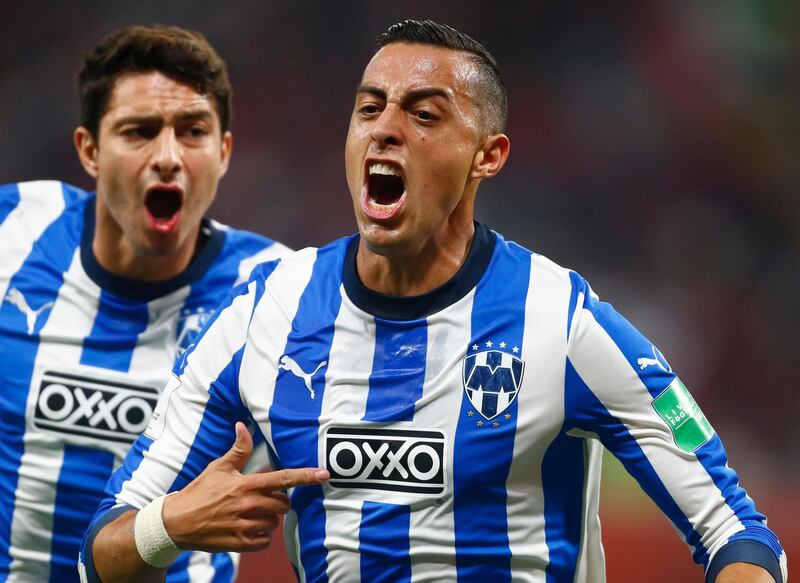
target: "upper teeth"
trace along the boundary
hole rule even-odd
[[[400,175],[396,168],[388,164],[378,163],[373,163],[369,165],[369,175],[375,174],[388,175],[398,176]]]

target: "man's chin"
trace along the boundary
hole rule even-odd
[[[359,229],[362,242],[370,252],[380,255],[391,255],[397,252],[403,245],[406,239],[404,229],[394,226],[383,225],[371,222],[359,224]]]

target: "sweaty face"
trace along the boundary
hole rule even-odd
[[[116,80],[106,111],[100,122],[93,171],[97,180],[98,204],[98,233],[107,241],[136,256],[169,256],[194,247],[199,223],[214,198],[219,180],[226,171],[231,143],[230,133],[222,137],[218,115],[211,100],[190,86],[174,80],[158,72],[123,75]]]
[[[381,254],[420,251],[428,242],[446,239],[452,229],[471,229],[472,199],[466,192],[473,160],[480,143],[481,127],[471,90],[471,77],[475,74],[474,65],[464,53],[444,48],[418,44],[394,43],[381,48],[367,66],[357,93],[345,149],[347,178],[362,239],[371,251]]]

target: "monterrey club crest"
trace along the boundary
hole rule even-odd
[[[485,419],[490,420],[505,411],[515,399],[521,386],[525,363],[515,355],[495,349],[471,353],[464,357],[463,364],[463,382],[466,393],[472,405]],[[505,347],[505,342],[500,342],[499,347]],[[519,352],[518,348],[514,346],[514,352]],[[491,346],[492,342],[486,342],[487,346]],[[477,345],[473,345],[473,350],[477,349]]]
[[[203,327],[214,313],[214,309],[200,307],[195,309],[185,308],[181,311],[177,325],[176,356],[180,356],[195,343]]]

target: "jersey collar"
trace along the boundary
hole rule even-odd
[[[481,223],[475,222],[475,233],[465,261],[453,277],[437,288],[422,295],[406,297],[391,296],[367,288],[359,278],[356,268],[356,258],[360,236],[356,236],[349,242],[343,269],[343,284],[348,297],[357,307],[374,316],[387,319],[408,321],[424,318],[445,308],[463,298],[469,291],[475,287],[487,269],[494,250],[496,239],[495,233]]]

